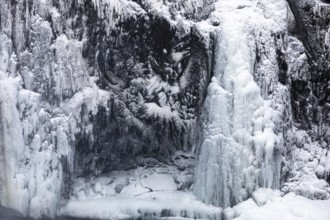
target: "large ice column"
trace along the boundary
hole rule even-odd
[[[62,182],[62,166],[60,158],[69,154],[59,151],[68,148],[67,138],[62,138],[63,134],[59,132],[64,123],[57,122],[57,118],[52,118],[51,122],[41,124],[47,113],[40,110],[40,94],[27,90],[22,88],[23,81],[20,75],[13,77],[18,74],[16,71],[10,72],[6,67],[0,70],[0,205],[17,210],[24,215],[29,215],[37,218],[43,215],[52,217],[55,216],[56,207],[60,197]],[[44,141],[52,127],[57,127],[57,141],[51,142]],[[1,53],[2,57],[11,51],[2,47]],[[12,42],[7,38],[0,35],[9,46]],[[56,147],[53,142],[57,143]]]
[[[208,88],[208,92],[204,107],[202,143],[196,173],[195,186],[194,190],[197,197],[207,203],[223,207],[231,206],[248,198],[258,187],[279,188],[279,177],[281,138],[275,133],[276,127],[274,120],[278,113],[273,109],[274,101],[264,99],[261,89],[254,79],[255,70],[256,44],[255,36],[249,22],[249,16],[245,16],[246,10],[240,13],[237,9],[239,4],[227,12],[220,12],[221,25],[217,33],[218,38],[215,59],[214,75]],[[230,6],[234,3],[229,1],[222,1]],[[253,3],[253,1],[244,1],[243,3]]]
[[[31,33],[31,49],[23,51],[14,51],[14,44],[16,39],[7,34],[0,31],[0,205],[17,210],[24,215],[35,218],[48,217],[55,217],[57,208],[62,198],[61,194],[66,192],[70,178],[73,172],[73,159],[76,134],[92,132],[92,123],[89,119],[90,115],[96,115],[99,106],[106,107],[110,96],[108,92],[100,90],[89,75],[86,62],[82,55],[83,41],[69,38],[63,34],[53,40],[51,25],[38,14],[32,16]],[[18,41],[23,41],[23,38],[17,37]],[[53,12],[57,10],[53,8]]]
[[[19,160],[23,158],[24,148],[24,144],[21,125],[16,107],[17,88],[19,84],[17,79],[12,79],[5,81],[0,79],[0,170],[1,168],[0,177],[1,182],[0,185],[0,199],[1,197],[0,204],[6,206],[14,208],[21,211],[27,211],[27,204],[25,204],[28,194],[27,190],[23,191],[17,190],[17,188],[21,183],[21,176],[16,175],[16,171],[19,167]],[[16,198],[20,198],[19,202]]]
[[[19,169],[20,161],[24,156],[24,141],[22,132],[22,128],[19,117],[19,113],[16,106],[17,102],[18,92],[17,88],[20,86],[21,81],[19,77],[15,77],[16,74],[15,69],[16,56],[12,54],[12,44],[8,37],[0,34],[0,205],[10,207],[21,211],[26,211],[27,209],[26,199],[28,196],[27,190],[18,190],[16,189],[23,185],[21,175],[16,175],[16,171]],[[20,197],[20,201],[16,199]]]

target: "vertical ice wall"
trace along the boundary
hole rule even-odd
[[[13,51],[12,41],[6,36],[0,33],[0,40],[2,43],[0,49],[1,60],[0,77],[0,168],[0,205],[12,208],[24,214],[28,214],[34,217],[40,217],[41,215],[54,216],[60,196],[63,178],[61,158],[69,156],[68,149],[68,138],[65,132],[67,132],[69,127],[64,117],[62,119],[53,115],[52,120],[48,112],[52,108],[44,102],[42,104],[41,94],[23,88],[24,82],[21,76],[17,71],[16,55]]]
[[[195,194],[204,202],[226,207],[234,205],[247,198],[259,187],[275,188],[279,187],[281,157],[280,152],[282,142],[281,135],[277,134],[276,122],[281,118],[281,108],[275,109],[274,100],[276,96],[284,96],[286,89],[277,82],[277,75],[278,71],[275,52],[267,49],[260,43],[275,42],[271,35],[272,31],[269,20],[272,15],[268,14],[266,20],[264,14],[268,12],[266,7],[257,1],[220,1],[216,5],[217,11],[212,15],[220,20],[220,26],[217,32],[217,45],[215,53],[215,60],[214,75],[209,86],[204,108],[203,129],[203,137],[198,164],[196,171]],[[285,5],[281,0],[272,9],[281,8]],[[271,5],[272,1],[263,1]],[[256,60],[257,56],[264,60]],[[260,47],[265,50],[260,53]],[[275,28],[276,23],[272,21]],[[275,51],[276,46],[272,45]]]
[[[17,190],[17,188],[21,183],[19,175],[14,179],[10,178],[16,175],[15,173],[19,166],[18,161],[14,158],[22,158],[24,151],[24,144],[22,134],[22,127],[19,118],[19,114],[16,108],[17,93],[16,89],[19,84],[17,79],[11,79],[7,81],[0,80],[0,143],[0,170],[1,168],[0,177],[1,182],[0,185],[1,190],[0,195],[2,199],[1,204],[7,206],[20,210],[26,210],[23,199],[27,196],[27,192]],[[20,202],[16,202],[17,197],[21,198]]]
[[[18,24],[13,28],[11,22],[24,23],[18,19],[22,17],[17,15],[17,20],[13,19],[10,8],[15,6],[18,14],[24,12],[23,1],[16,3],[9,1],[0,1],[1,14],[0,43],[0,205],[17,210],[23,214],[36,218],[44,216],[54,217],[63,192],[68,180],[68,176],[73,174],[73,156],[76,134],[92,132],[93,126],[88,117],[97,115],[99,105],[106,109],[111,93],[100,90],[89,75],[85,60],[82,55],[82,48],[85,39],[78,40],[64,34],[60,34],[55,38],[51,24],[43,18],[50,13],[54,16],[58,15],[57,9],[50,7],[50,1],[35,1],[32,8],[34,11],[30,17],[26,15],[26,21],[30,26],[30,38],[25,37],[26,32]],[[32,41],[28,48],[22,49],[28,39]],[[12,35],[11,31],[17,33]]]

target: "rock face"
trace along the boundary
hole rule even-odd
[[[247,38],[249,52],[250,78],[259,99],[257,106],[271,109],[271,116],[262,123],[261,133],[268,127],[276,137],[267,161],[265,151],[258,156],[254,143],[241,141],[239,151],[248,148],[249,154],[240,154],[244,170],[250,167],[258,177],[249,187],[244,186],[244,181],[232,188],[234,182],[222,181],[223,186],[228,189],[246,189],[235,194],[230,202],[223,203],[200,194],[208,183],[199,181],[205,178],[199,173],[209,169],[207,165],[209,161],[204,147],[210,120],[209,113],[217,116],[230,104],[213,105],[210,96],[213,76],[219,80],[218,85],[231,79],[221,79],[227,60],[219,61],[219,53],[226,54],[219,45],[227,35],[221,35],[219,30],[225,31],[224,10],[230,6],[211,0],[165,1],[145,0],[1,0],[0,5],[0,205],[14,209],[26,215],[38,218],[45,216],[54,217],[59,207],[72,195],[79,193],[75,187],[82,180],[93,179],[87,187],[95,189],[94,180],[115,172],[129,174],[134,170],[153,171],[146,179],[159,175],[171,181],[171,189],[192,190],[193,186],[198,197],[205,202],[223,206],[233,205],[249,197],[255,189],[262,186],[280,188],[285,192],[294,191],[308,197],[326,199],[330,194],[330,99],[330,6],[328,1],[296,0],[287,0],[288,10],[285,1],[266,0],[260,1],[236,1],[234,8],[237,14],[244,13],[249,6],[267,25],[258,20],[253,23],[244,23],[240,33]],[[112,196],[121,192],[129,186],[126,179],[117,183],[110,191]],[[233,168],[212,172],[221,183],[223,175],[233,172]],[[238,126],[242,121],[254,116],[255,109],[244,118],[230,117]],[[259,172],[265,168],[267,174],[276,173],[277,178],[269,180]],[[213,181],[214,188],[206,194],[224,195]],[[232,149],[228,143],[228,149],[220,150],[218,157],[226,155]],[[163,165],[174,172],[159,171],[159,163]],[[243,125],[248,134],[252,134],[251,125]],[[197,165],[197,174],[193,177],[193,159]],[[219,120],[219,130],[225,121]],[[252,164],[251,159],[255,158],[258,164]],[[221,145],[215,143],[216,150]],[[235,177],[242,178],[240,172]],[[268,134],[265,143],[271,138]]]
[[[34,217],[49,216],[54,217],[59,199],[68,197],[71,190],[71,183],[78,177],[90,177],[116,170],[125,170],[147,165],[150,158],[169,164],[175,151],[181,150],[189,152],[196,148],[196,123],[204,98],[211,72],[212,50],[212,40],[194,26],[194,22],[203,19],[212,9],[212,1],[196,1],[177,3],[158,3],[151,1],[118,1],[114,0],[100,1],[23,1],[1,1],[1,32],[0,36],[1,86],[1,169],[6,171],[0,173],[1,205],[11,207]]]
[[[330,114],[329,107],[330,53],[329,45],[330,11],[329,4],[322,3],[318,1],[301,1],[287,0],[288,4],[292,12],[290,21],[288,49],[287,55],[288,71],[288,83],[291,95],[291,102],[293,121],[293,131],[291,140],[287,140],[290,144],[290,148],[288,148],[287,160],[289,161],[289,171],[287,174],[283,188],[284,191],[294,191],[299,194],[313,198],[325,199],[329,197],[329,153],[330,139],[329,120]],[[298,184],[297,179],[303,180]]]
[[[295,47],[300,47],[300,53],[306,55],[305,66],[298,66],[291,64],[295,70],[290,73],[291,77],[292,91],[292,103],[294,119],[300,123],[299,128],[316,131],[316,139],[324,139],[324,141],[329,142],[328,128],[329,122],[329,88],[328,84],[329,80],[330,62],[329,41],[330,13],[329,5],[310,1],[296,1],[288,0],[294,19],[290,33],[297,38],[303,44]],[[291,39],[291,42],[298,41]]]

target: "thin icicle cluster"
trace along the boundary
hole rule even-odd
[[[100,19],[104,19],[106,23],[107,33],[109,35],[111,30],[115,29],[116,28],[116,24],[118,24],[118,21],[123,21],[128,18],[136,18],[136,16],[147,13],[141,8],[142,7],[133,1],[121,0],[93,0],[94,7],[97,11],[97,14]]]

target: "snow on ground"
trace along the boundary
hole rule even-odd
[[[191,190],[193,183],[194,155],[180,151],[177,151],[173,157],[171,162],[168,164],[163,163],[153,158],[147,157],[138,157],[139,162],[147,164],[147,165],[124,171],[124,170],[113,171],[96,176],[84,177],[77,177],[72,185],[72,191],[70,195],[71,199],[76,200],[86,200],[100,198],[105,198],[113,196],[139,196],[150,192],[175,191],[180,190],[184,191]]]
[[[59,214],[75,217],[93,218],[102,219],[121,219],[145,217],[146,218],[153,219],[163,217],[184,217],[200,219],[221,219],[221,208],[218,208],[206,205],[196,199],[191,192],[156,192],[144,194],[143,196],[132,197],[126,196],[120,196],[87,200],[84,201],[80,200],[70,200],[67,205],[61,209],[61,213]]]
[[[260,189],[254,193],[253,198],[241,203],[234,207],[223,210],[216,207],[207,205],[197,200],[195,196],[190,192],[167,191],[163,192],[152,192],[137,196],[120,196],[105,198],[97,198],[86,200],[70,200],[61,210],[59,214],[67,216],[76,217],[104,219],[122,219],[143,217],[141,219],[188,219],[192,218],[199,219],[251,220],[330,220],[330,200],[310,200],[292,193],[282,196],[281,192],[268,189]]]
[[[238,205],[234,208],[238,217],[234,218],[236,220],[330,220],[330,200],[311,200],[293,193],[290,193],[282,197],[276,193],[268,199],[267,203],[263,206],[257,206],[255,202],[251,199]]]
[[[153,173],[153,174],[142,180],[142,184],[146,187],[151,189],[155,191],[158,190],[163,190],[174,191],[178,188],[177,187],[172,176],[165,174]]]

